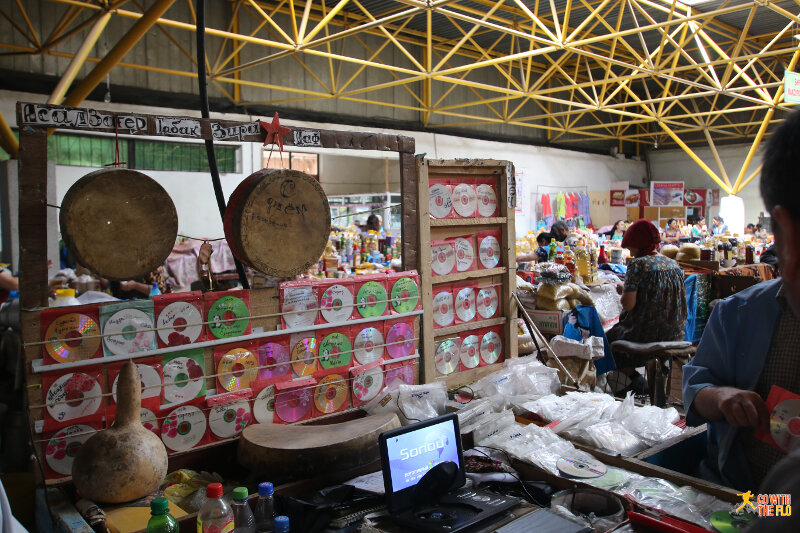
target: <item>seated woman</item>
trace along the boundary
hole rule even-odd
[[[623,309],[619,323],[607,332],[608,341],[625,340],[637,343],[644,343],[660,341],[679,341],[684,339],[687,314],[687,307],[684,274],[677,262],[656,252],[660,239],[659,231],[649,220],[639,219],[627,229],[621,245],[629,249],[633,258],[628,267],[621,300]],[[631,362],[617,359],[617,371],[630,378],[633,390],[638,393],[645,393],[644,377],[637,373]]]
[[[618,220],[614,225],[611,230],[605,233],[604,234],[608,240],[613,241],[621,242],[624,236],[625,232],[625,222],[622,220]]]
[[[709,237],[709,232],[707,227],[705,217],[696,217],[691,230],[692,237],[700,239],[705,239]]]
[[[678,226],[677,220],[670,218],[667,222],[667,227],[665,228],[663,241],[668,244],[679,245],[682,234]]]

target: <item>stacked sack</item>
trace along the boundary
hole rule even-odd
[[[540,284],[537,288],[536,303],[537,309],[544,310],[569,310],[573,309],[579,305],[594,305],[594,302],[588,292],[583,289],[573,282],[558,284]]]

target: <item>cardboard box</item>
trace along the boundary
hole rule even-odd
[[[564,330],[564,318],[572,311],[563,311],[559,310],[555,311],[541,310],[528,311],[528,312],[532,320],[541,332],[546,335],[555,335],[562,334]]]

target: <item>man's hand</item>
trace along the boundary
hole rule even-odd
[[[769,431],[769,411],[764,401],[757,393],[730,387],[711,387],[704,388],[698,392],[692,406],[696,412],[708,420],[719,420],[723,418],[735,427],[753,427],[760,428],[765,431]]]
[[[198,254],[198,260],[200,264],[204,265],[210,263],[210,257],[214,251],[210,243],[204,242],[200,247]]]

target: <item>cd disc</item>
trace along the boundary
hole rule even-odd
[[[499,334],[494,331],[490,331],[483,335],[480,345],[480,355],[482,360],[487,364],[493,364],[499,359],[502,348],[502,342]]]
[[[475,318],[476,314],[475,292],[473,288],[469,287],[460,289],[455,298],[455,311],[457,316],[461,322],[470,322]]]
[[[770,432],[774,441],[778,447],[786,452],[792,451],[800,442],[800,399],[787,399],[777,404],[773,409],[770,418]]]
[[[396,358],[408,356],[414,353],[415,346],[414,341],[414,332],[412,327],[405,323],[397,323],[392,326],[387,333],[386,338],[386,350],[391,358]]]
[[[386,387],[390,386],[394,381],[399,380],[403,383],[408,385],[412,385],[415,383],[413,365],[404,365],[399,367],[392,369],[386,371],[385,375]]]
[[[282,316],[287,328],[291,329],[311,326],[315,323],[317,315],[317,303],[312,286],[303,286],[299,287],[289,287],[283,288],[283,301],[281,305],[281,310]]]
[[[607,469],[606,465],[598,461],[587,459],[568,457],[562,457],[557,461],[556,466],[562,475],[572,478],[596,478],[604,475]]]
[[[167,417],[163,420],[160,432],[162,441],[170,449],[177,452],[190,449],[200,442],[205,435],[207,424],[206,418],[202,410],[196,406],[188,405],[184,405],[172,410]]]
[[[58,363],[73,362],[88,359],[95,355],[100,346],[100,328],[95,320],[88,316],[80,313],[69,313],[57,317],[48,325],[43,341],[51,341],[44,345],[48,354]],[[93,338],[84,338],[84,336],[98,336]]]
[[[474,215],[477,205],[477,196],[474,186],[462,183],[457,185],[453,189],[453,206],[457,214],[462,217],[471,217]]]
[[[242,399],[237,401],[213,406],[209,412],[209,426],[213,434],[221,438],[229,438],[241,433],[251,420],[250,406],[247,400]]]
[[[479,345],[480,341],[477,335],[472,334],[464,338],[461,343],[460,352],[460,359],[462,364],[465,368],[470,369],[477,367],[480,361],[479,356]]]
[[[146,408],[142,407],[140,411],[140,421],[144,427],[157,435],[159,434],[158,421],[156,416],[154,412]]]
[[[181,403],[196,398],[201,392],[204,384],[203,382],[204,374],[203,369],[197,362],[190,358],[186,357],[177,357],[164,364],[163,370],[164,384],[164,399],[166,403]]]
[[[200,336],[202,332],[202,316],[197,307],[189,302],[175,301],[164,307],[159,314],[157,320],[158,334],[161,341],[168,346],[173,346],[189,344],[195,342]]]
[[[317,410],[324,414],[333,413],[340,409],[344,404],[347,398],[347,382],[345,378],[338,374],[332,374],[326,376],[320,380],[319,384],[315,387],[314,392],[313,400]]]
[[[59,422],[81,418],[96,413],[102,404],[102,390],[99,382],[93,377],[87,374],[79,372],[65,374],[56,379],[49,387],[46,394],[47,411],[53,419]]]
[[[452,197],[450,191],[446,185],[442,184],[434,184],[429,186],[429,209],[431,217],[439,219],[446,218],[450,213],[452,209]]]
[[[455,250],[456,270],[460,272],[467,271],[473,267],[475,259],[474,249],[471,238],[459,237],[455,239]]]
[[[493,287],[484,287],[479,290],[476,303],[477,307],[477,311],[480,316],[485,319],[492,318],[496,313],[498,309],[498,295],[496,289]]]
[[[317,356],[317,345],[316,338],[304,338],[297,342],[292,350],[291,358],[293,371],[297,377],[306,377],[311,375],[318,369]]]
[[[490,235],[485,237],[480,243],[479,248],[479,259],[484,268],[494,268],[500,263],[500,248],[498,240],[493,236]]]
[[[290,355],[283,345],[276,343],[266,343],[258,347],[258,355],[260,371],[259,372],[259,379],[264,379],[287,375],[290,371]]]
[[[281,420],[287,423],[295,422],[304,418],[310,409],[312,401],[312,391],[306,388],[279,393],[276,397],[275,406],[275,413]]]
[[[320,307],[321,313],[326,322],[332,323],[346,322],[352,314],[354,300],[352,292],[345,286],[340,284],[336,284],[326,288],[320,299]]]
[[[443,291],[436,294],[433,299],[433,319],[436,324],[441,327],[449,326],[453,323],[455,314],[453,308],[453,296],[451,292],[447,291]]]
[[[83,443],[97,431],[89,425],[79,424],[69,426],[60,430],[51,437],[46,446],[45,451],[45,457],[47,464],[54,472],[64,475],[71,475],[73,461]]]
[[[353,395],[360,401],[365,403],[374,398],[380,391],[383,387],[384,380],[382,370],[379,366],[365,371],[353,377],[352,384]]]
[[[357,295],[358,306],[357,307],[359,314],[364,318],[376,317],[381,316],[385,313],[388,304],[387,299],[387,292],[384,286],[380,283],[376,281],[369,281],[362,284],[358,290]]]
[[[419,302],[419,288],[415,280],[409,277],[403,277],[396,280],[393,285],[391,291],[392,306],[396,312],[400,314],[410,312],[415,310]]]
[[[739,533],[747,529],[752,521],[758,516],[755,512],[749,512],[747,508],[740,513],[732,511],[721,510],[715,512],[710,515],[709,520],[715,532],[722,533]]]
[[[493,188],[487,184],[481,184],[476,187],[477,203],[478,214],[482,217],[490,217],[495,214],[497,207],[497,198]]]
[[[235,391],[250,388],[251,384],[258,378],[258,362],[255,355],[249,350],[242,348],[234,348],[223,355],[219,360],[217,364],[217,371],[219,383],[228,391]]]
[[[140,379],[141,385],[141,398],[143,399],[155,397],[159,397],[161,393],[161,385],[162,387],[161,377],[156,369],[149,365],[145,364],[136,364]],[[112,387],[112,395],[115,403],[117,400],[117,386],[119,378],[119,373],[115,378]]]
[[[328,369],[338,367],[349,366],[353,349],[348,337],[342,333],[336,332],[326,335],[319,345],[319,362],[323,369]]]
[[[431,245],[431,265],[434,275],[446,275],[451,273],[455,265],[455,254],[453,245],[450,243],[441,243],[443,244]]]
[[[249,311],[246,303],[241,299],[234,296],[223,296],[215,301],[208,310],[207,317],[209,331],[217,338],[229,338],[243,335],[247,329],[249,324]]]
[[[260,391],[254,400],[253,405],[253,414],[257,423],[262,424],[269,424],[274,423],[275,401],[275,389],[274,385],[269,385]]]
[[[378,360],[383,356],[384,350],[384,339],[382,333],[377,329],[373,327],[368,327],[361,330],[354,339],[354,356],[357,362],[362,365]]]
[[[452,373],[457,369],[459,358],[459,346],[456,339],[447,339],[440,342],[436,348],[434,361],[437,371],[441,374],[446,375]]]
[[[139,309],[134,308],[120,309],[110,316],[104,323],[103,334],[108,336],[103,337],[106,350],[113,355],[121,355],[140,352],[151,349],[155,339],[155,333],[151,317]],[[148,328],[152,331],[138,331]]]

